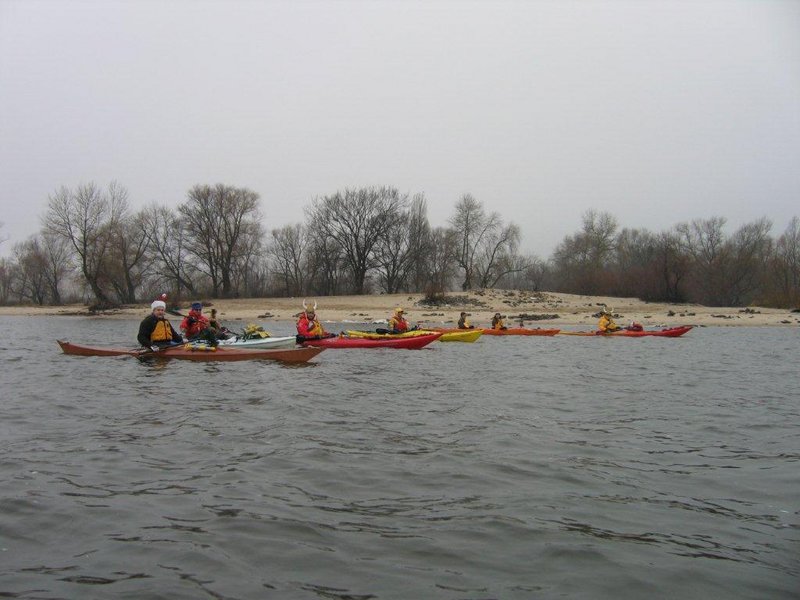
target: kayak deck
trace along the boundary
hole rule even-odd
[[[413,330],[401,333],[380,333],[373,331],[348,330],[343,333],[350,338],[357,338],[381,340],[390,339],[405,339],[409,338],[429,335],[433,333],[440,333],[441,335],[438,340],[444,342],[462,342],[471,343],[477,341],[481,336],[484,330],[478,329],[468,329],[427,328]]]
[[[485,328],[482,330],[484,335],[497,336],[554,336],[561,331],[558,329],[533,329],[523,328],[519,328],[497,329]]]
[[[425,335],[420,335],[408,337],[383,337],[379,339],[363,337],[350,337],[345,335],[304,341],[302,346],[311,346],[321,348],[331,348],[335,349],[348,348],[384,348],[407,349],[420,349],[437,340],[442,334],[438,332],[433,332]]]
[[[292,348],[296,347],[296,340],[295,336],[286,336],[282,337],[273,337],[244,339],[235,338],[219,341],[219,346],[223,346],[227,348],[254,349],[265,349]]]
[[[156,358],[198,361],[211,361],[226,362],[248,360],[275,360],[292,363],[299,363],[306,362],[321,352],[325,348],[259,349],[243,349],[220,347],[213,348],[201,345],[178,345],[164,348],[158,352],[154,352],[148,349],[134,349],[98,347],[69,343],[68,341],[57,340],[64,354],[76,356],[132,356],[140,358]]]
[[[651,330],[635,331],[621,330],[608,333],[604,333],[597,331],[561,331],[561,335],[593,337],[668,337],[673,338],[682,336],[693,328],[693,326],[678,326],[656,330]]]

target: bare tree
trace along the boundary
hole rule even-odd
[[[752,297],[760,285],[760,277],[771,249],[769,234],[771,223],[765,218],[742,226],[729,240],[724,233],[725,218],[715,217],[707,220],[698,219],[689,224],[683,223],[676,227],[683,249],[692,258],[692,279],[695,299],[704,304],[715,306],[740,305]]]
[[[505,276],[524,271],[527,267],[524,259],[517,254],[521,234],[518,226],[514,224],[503,226],[501,222],[499,227],[487,235],[482,246],[478,260],[475,265],[475,272],[478,277],[480,287],[485,288],[493,287]]]
[[[564,291],[583,294],[607,293],[614,287],[613,272],[610,266],[613,256],[617,225],[616,219],[608,213],[598,213],[594,211],[587,211],[582,218],[582,230],[571,236],[566,236],[553,252],[553,263],[556,275],[560,282],[558,288]]]
[[[186,241],[186,231],[180,219],[166,207],[155,205],[151,205],[142,211],[141,218],[139,222],[143,235],[147,238],[150,252],[155,253],[155,266],[158,276],[174,290],[176,300],[182,297],[184,290],[194,296],[195,290],[192,275],[194,268],[189,258]]]
[[[273,229],[271,233],[271,241],[268,252],[273,261],[275,273],[282,283],[285,296],[299,296],[303,294],[307,275],[305,265],[308,242],[307,231],[301,223],[294,225],[287,225],[279,229]]]
[[[13,285],[16,275],[17,265],[12,261],[5,257],[0,257],[0,305],[7,305],[10,303],[13,292]]]
[[[431,231],[427,257],[429,278],[425,291],[427,295],[440,295],[447,291],[456,275],[457,269],[457,258],[460,248],[460,241],[455,231],[449,228],[437,227]]]
[[[800,220],[796,215],[790,222],[783,234],[779,237],[776,243],[774,256],[772,260],[771,272],[776,290],[776,294],[772,301],[779,306],[800,308]]]
[[[408,232],[409,248],[409,261],[407,277],[409,286],[411,291],[423,291],[430,281],[429,257],[432,247],[432,231],[427,214],[427,201],[421,193],[412,200],[409,210],[410,215]]]
[[[21,300],[28,300],[39,305],[45,304],[47,299],[47,281],[45,275],[46,261],[37,237],[33,236],[24,242],[15,244],[13,249],[14,259],[18,267],[16,276],[14,280],[12,290]]]
[[[654,268],[658,276],[660,283],[657,288],[657,292],[653,298],[643,298],[647,300],[665,300],[669,302],[684,302],[686,298],[686,293],[684,289],[684,283],[690,272],[690,259],[687,254],[682,251],[680,241],[676,232],[665,232],[658,235],[655,241]]]
[[[264,232],[259,222],[254,221],[248,221],[243,224],[239,245],[239,251],[235,254],[232,271],[232,277],[233,289],[237,295],[242,292],[247,296],[254,296],[261,285],[261,266],[265,257],[263,249]]]
[[[247,234],[253,223],[257,224],[260,218],[258,207],[259,203],[259,194],[248,189],[218,184],[214,186],[198,185],[189,190],[187,202],[178,207],[188,234],[187,248],[199,261],[201,270],[210,277],[214,296],[228,297],[233,291],[234,268],[247,252],[252,251],[252,245],[246,243]]]
[[[45,266],[45,277],[49,290],[49,302],[56,305],[62,304],[61,285],[66,276],[73,270],[69,245],[63,237],[55,235],[45,230],[41,235],[41,249],[43,254]]]
[[[131,304],[136,302],[137,292],[145,278],[152,261],[152,254],[150,250],[149,237],[145,232],[143,225],[144,219],[144,212],[140,212],[134,215],[122,214],[114,224],[110,225],[112,229],[112,243],[110,249],[110,260],[109,279],[120,301]]]
[[[343,250],[335,240],[326,236],[316,236],[309,239],[306,264],[308,273],[305,285],[307,291],[321,296],[338,294],[343,286],[345,263]]]
[[[307,214],[321,235],[330,237],[342,250],[345,263],[351,275],[353,288],[356,294],[364,293],[367,273],[375,264],[375,251],[380,239],[386,235],[388,231],[396,227],[401,214],[408,204],[408,196],[400,194],[397,189],[389,187],[349,189],[313,201],[312,206],[307,209]]]
[[[377,244],[375,253],[379,284],[386,293],[392,294],[408,288],[409,280],[413,273],[414,269],[418,267],[424,254],[424,250],[430,230],[427,217],[427,203],[423,194],[416,194],[412,200],[408,210],[402,211],[398,216],[394,227],[390,228]]]
[[[469,194],[464,194],[455,207],[455,214],[449,221],[458,241],[456,260],[458,265],[463,271],[462,290],[468,290],[473,288],[477,262],[479,253],[487,237],[493,234],[502,224],[498,213],[486,214],[483,204]]]
[[[70,243],[77,256],[81,272],[97,301],[99,306],[109,306],[110,302],[107,288],[109,256],[116,224],[127,208],[127,192],[115,182],[110,183],[107,191],[103,192],[93,183],[79,185],[74,191],[63,187],[50,196],[48,208],[44,221],[45,228],[54,234],[62,237]]]

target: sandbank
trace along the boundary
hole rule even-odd
[[[424,326],[454,326],[462,310],[468,312],[471,325],[487,327],[496,311],[506,316],[508,325],[549,328],[593,328],[597,321],[596,314],[602,305],[612,308],[618,323],[625,324],[634,321],[650,327],[682,325],[709,326],[770,326],[797,327],[800,323],[800,314],[789,310],[758,307],[709,307],[691,304],[648,303],[635,298],[622,298],[494,289],[465,292],[453,292],[446,295],[447,304],[432,306],[424,303],[424,294],[382,294],[351,296],[331,296],[305,299],[310,307],[317,301],[317,314],[324,324],[378,324],[386,321],[396,307],[403,307],[410,322]],[[251,322],[267,327],[270,322],[294,322],[296,314],[302,310],[302,298],[250,298],[246,299],[202,299],[207,315],[212,307],[217,309],[220,320],[234,331]],[[0,306],[0,316],[77,316],[107,319],[122,318],[142,318],[150,312],[149,304],[133,305],[91,314],[84,304],[58,306]],[[180,311],[186,313],[189,301],[179,304]],[[172,314],[171,319],[176,320],[181,317]]]

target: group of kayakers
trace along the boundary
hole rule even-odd
[[[163,347],[193,341],[202,341],[212,346],[217,346],[220,339],[225,339],[228,335],[217,319],[216,309],[212,309],[210,319],[202,314],[203,306],[199,301],[191,304],[189,313],[184,317],[180,325],[181,334],[177,332],[166,317],[166,294],[162,294],[159,298],[151,303],[151,314],[144,318],[140,324],[137,340],[142,346],[150,348],[155,351]]]
[[[181,333],[176,332],[166,317],[166,294],[163,294],[151,304],[151,313],[140,324],[137,340],[142,346],[157,350],[162,347],[193,341],[201,341],[215,347],[219,340],[227,337],[225,328],[220,325],[216,317],[216,309],[211,309],[211,319],[202,314],[203,306],[200,302],[192,303],[188,314],[184,318],[180,326]],[[310,309],[304,301],[296,323],[297,335],[299,339],[318,339],[331,336],[325,330],[316,315],[317,302]],[[405,316],[405,311],[399,306],[388,320],[388,333],[397,334],[413,330]],[[613,320],[613,310],[603,305],[598,324],[599,332],[609,333],[623,329]],[[507,329],[503,315],[498,312],[492,317],[491,329],[502,330]],[[458,322],[458,329],[473,329],[467,318],[467,312],[461,312]],[[633,324],[626,329],[636,328],[641,329],[641,325]]]
[[[623,327],[619,326],[613,319],[613,309],[612,309],[604,305],[599,312],[598,333],[611,333],[624,330],[629,331],[642,331],[644,329],[642,325],[633,321],[627,326]]]

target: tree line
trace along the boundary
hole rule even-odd
[[[57,304],[81,301],[97,308],[148,301],[164,291],[176,302],[182,299],[422,292],[434,299],[451,290],[502,287],[538,291],[543,289],[590,295],[636,296],[645,300],[739,306],[755,302],[771,306],[796,307],[800,302],[800,223],[796,217],[778,238],[771,237],[772,224],[765,218],[745,225],[728,235],[724,217],[681,223],[659,234],[642,229],[620,229],[613,215],[591,211],[584,214],[580,231],[564,237],[548,260],[520,253],[521,230],[468,193],[455,202],[446,226],[430,226],[425,195],[402,193],[391,186],[346,189],[314,199],[304,209],[302,222],[266,229],[257,192],[225,184],[193,186],[175,210],[155,203],[138,211],[131,210],[126,188],[114,182],[103,188],[94,183],[59,188],[49,196],[40,231],[12,248],[11,257],[0,259],[0,304]]]
[[[269,230],[263,224],[259,195],[252,190],[222,184],[194,186],[175,210],[155,203],[136,212],[131,210],[127,190],[115,182],[103,188],[94,183],[60,188],[49,196],[41,231],[13,247],[10,258],[0,259],[0,303],[58,304],[80,300],[98,308],[144,301],[166,291],[174,299],[210,297],[322,296],[326,295],[424,291],[430,294],[441,294],[457,283],[464,289],[495,286],[508,274],[519,272],[532,259],[519,256],[520,231],[516,225],[504,223],[499,214],[487,211],[481,203],[467,193],[456,203],[450,227],[431,227],[427,214],[427,202],[423,194],[407,195],[392,187],[368,187],[343,190],[315,199],[304,209],[304,221]]]

